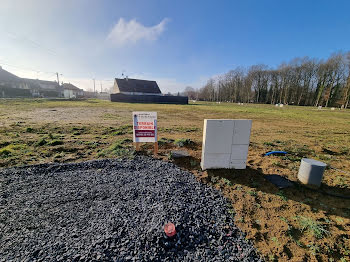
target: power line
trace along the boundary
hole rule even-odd
[[[51,49],[48,48],[33,40],[28,38],[28,37],[23,36],[19,36],[18,34],[11,32],[7,30],[5,30],[7,34],[8,34],[14,38],[14,39],[18,40],[25,40],[35,46],[42,49],[47,51],[47,52],[51,53],[51,55],[59,56],[56,52]],[[22,41],[20,42],[23,43]]]
[[[47,72],[39,70],[37,70],[30,68],[20,66],[16,65],[14,65],[11,63],[6,62],[2,60],[0,60],[0,63],[7,66],[19,69],[26,71],[30,71],[38,73],[38,72],[41,73],[55,74],[55,72]]]
[[[4,65],[15,68],[25,71],[32,72],[34,72],[38,74],[48,74],[47,78],[49,78],[55,76],[57,77],[57,80],[58,82],[59,80],[59,76],[58,78],[57,75],[58,73],[56,72],[47,72],[39,70],[34,70],[36,69],[21,66],[15,65],[11,63],[5,62],[4,60],[0,60],[1,65]],[[100,79],[101,84],[102,86],[102,81],[107,83],[108,84],[115,81],[111,79]],[[95,83],[96,79],[93,79],[94,83],[94,92],[96,92],[96,88]],[[70,81],[72,82],[79,83],[75,81],[74,81]],[[59,74],[59,75],[63,75],[61,74]],[[80,82],[79,85],[81,84]]]

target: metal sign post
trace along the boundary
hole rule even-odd
[[[157,131],[157,112],[145,112],[142,111],[138,112],[133,112],[133,140],[135,145],[136,151],[140,151],[140,143],[145,142],[149,142],[154,143],[154,152],[155,156],[158,152]]]

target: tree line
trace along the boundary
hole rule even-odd
[[[350,107],[350,52],[339,52],[331,55],[328,59],[324,60],[306,57],[300,58],[296,58],[287,63],[282,63],[275,69],[270,68],[265,64],[253,65],[248,68],[238,67],[214,78],[210,78],[202,88],[196,90],[187,86],[183,94],[194,100],[251,103],[258,103],[273,104],[280,103],[293,105],[314,106]]]

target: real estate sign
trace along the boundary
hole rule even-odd
[[[157,112],[145,112],[141,111],[139,112],[133,112],[133,141],[136,142],[157,142]]]

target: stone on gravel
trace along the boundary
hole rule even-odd
[[[171,157],[175,159],[178,158],[189,157],[189,153],[187,151],[183,150],[172,150],[171,153]]]

